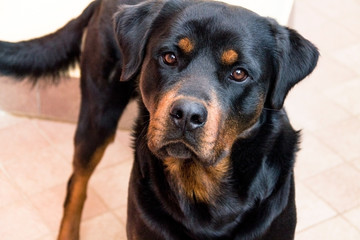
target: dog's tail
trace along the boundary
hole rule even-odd
[[[102,0],[96,0],[89,5],[82,13],[80,16],[68,22],[65,26],[53,33],[42,37],[15,43],[0,41],[0,75],[5,75],[17,77],[20,80],[28,77],[35,83],[39,77],[51,77],[55,79],[65,72],[79,60],[81,51],[81,45],[83,33],[95,11]]]

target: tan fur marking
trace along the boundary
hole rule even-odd
[[[225,158],[215,165],[211,166],[205,166],[198,162],[191,160],[187,161],[171,158],[167,158],[164,162],[166,168],[174,182],[175,182],[180,193],[184,194],[190,199],[194,198],[198,201],[206,203],[215,203],[213,202],[220,191],[220,186],[222,181],[229,169],[229,159]]]
[[[238,59],[238,53],[235,51],[231,49],[229,50],[223,52],[225,53],[223,53],[221,58],[221,62],[226,65],[231,65],[235,63]]]
[[[155,112],[150,114],[150,118],[151,116],[148,132],[148,144],[149,148],[156,151],[158,148],[159,143],[163,138],[166,131],[164,130],[164,126],[166,126],[166,123],[170,107],[172,102],[174,102],[178,89],[179,86],[176,86],[170,91],[164,94],[158,104]]]
[[[194,48],[194,45],[189,38],[185,37],[186,38],[182,38],[179,42],[178,45],[181,50],[185,53],[188,54],[192,52]]]

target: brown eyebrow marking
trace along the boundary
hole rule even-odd
[[[231,49],[229,50],[224,51],[221,58],[221,62],[226,65],[231,65],[235,63],[237,61],[238,57],[238,53],[234,50]]]
[[[186,37],[181,39],[180,40],[178,43],[179,48],[185,53],[188,54],[192,52],[194,48],[194,44],[192,42],[189,38]]]

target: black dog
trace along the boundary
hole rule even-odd
[[[139,95],[139,114],[134,131],[135,158],[129,188],[127,232],[129,239],[260,239],[283,240],[293,239],[296,222],[293,167],[295,154],[298,148],[299,134],[293,130],[282,106],[289,89],[312,72],[317,62],[318,50],[295,31],[278,25],[274,20],[262,17],[245,9],[211,1],[172,0],[168,1],[152,0],[131,6],[122,4],[136,4],[136,1],[114,0],[96,0],[81,15],[56,32],[38,39],[16,43],[0,42],[0,72],[4,75],[13,75],[21,79],[28,76],[35,81],[38,77],[47,76],[57,77],[73,63],[80,59],[82,103],[75,139],[74,171],[69,181],[59,239],[78,239],[81,214],[86,195],[86,188],[89,178],[101,158],[106,147],[113,139],[119,118],[130,99]],[[81,44],[86,26],[87,32],[82,53]]]

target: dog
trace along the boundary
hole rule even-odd
[[[59,79],[73,63],[80,62],[81,74],[81,106],[75,138],[75,151],[73,159],[73,172],[68,183],[63,215],[58,240],[78,239],[81,215],[85,200],[88,180],[99,162],[108,144],[113,141],[119,119],[125,107],[131,99],[138,99],[139,114],[133,129],[134,161],[129,183],[127,229],[128,239],[190,239],[287,240],[294,239],[296,219],[294,176],[294,164],[299,142],[299,132],[293,129],[283,107],[285,98],[292,87],[312,72],[316,65],[319,55],[317,48],[293,29],[281,26],[275,20],[262,17],[248,10],[219,2],[203,0],[96,0],[89,5],[78,18],[74,19],[54,33],[35,39],[14,43],[0,41],[0,74],[14,76],[20,81],[25,78],[34,83],[39,79]]]

